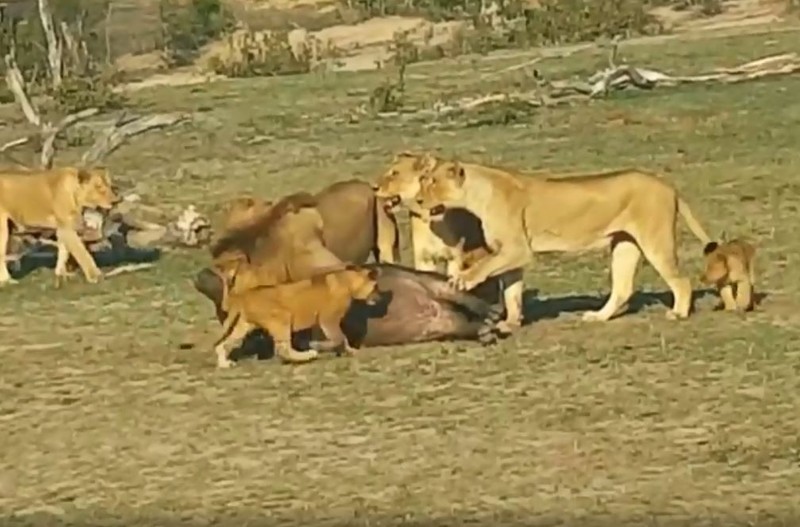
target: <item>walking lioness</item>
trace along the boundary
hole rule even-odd
[[[492,276],[527,265],[535,252],[574,252],[611,247],[611,294],[602,309],[584,313],[584,320],[608,321],[624,308],[632,294],[638,262],[643,254],[667,283],[674,295],[674,304],[668,318],[686,318],[690,312],[692,292],[690,280],[679,272],[676,250],[676,215],[681,215],[694,235],[706,246],[711,240],[674,187],[654,174],[635,169],[621,170],[562,178],[534,177],[480,165],[441,160],[422,177],[417,204],[435,217],[441,215],[447,207],[464,207],[480,217],[488,244],[498,247],[498,251],[457,275],[453,282],[458,289],[468,289]]]
[[[77,233],[83,208],[95,208],[110,209],[119,200],[112,189],[107,171],[102,168],[85,169],[71,168],[39,170],[18,169],[0,172],[0,286],[16,282],[9,275],[6,265],[6,257],[9,238],[9,221],[19,228],[32,227],[56,229],[58,251],[55,273],[57,286],[68,276],[67,263],[70,254],[74,257],[89,283],[96,283],[102,275],[94,260]]]

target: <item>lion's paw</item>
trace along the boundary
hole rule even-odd
[[[684,320],[688,318],[687,316],[676,312],[671,310],[670,310],[668,311],[667,311],[665,316],[667,320],[676,321],[680,320]]]
[[[603,322],[608,320],[601,311],[585,311],[582,316],[582,320],[586,322]]]
[[[227,369],[232,368],[235,364],[235,362],[228,359],[219,359],[217,363],[217,368],[220,369]]]

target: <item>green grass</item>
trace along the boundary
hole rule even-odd
[[[3,371],[0,377],[0,506],[21,524],[109,522],[130,525],[144,518],[205,523],[265,519],[263,524],[377,525],[440,520],[449,526],[472,518],[488,524],[652,525],[774,525],[799,519],[795,488],[800,488],[800,329],[797,212],[800,205],[800,79],[791,77],[732,85],[696,86],[615,95],[609,100],[541,111],[524,124],[436,132],[413,122],[346,118],[382,80],[381,72],[238,81],[135,93],[133,100],[139,111],[197,110],[194,124],[165,133],[141,136],[107,160],[119,180],[153,202],[176,207],[191,203],[213,212],[221,201],[246,191],[272,197],[350,177],[374,178],[401,149],[432,149],[469,160],[529,168],[584,170],[635,165],[664,172],[679,187],[710,232],[749,236],[759,244],[757,288],[768,295],[758,310],[744,318],[712,311],[713,299],[702,297],[689,321],[667,322],[662,305],[653,305],[605,324],[586,324],[574,312],[538,321],[493,350],[466,343],[367,350],[357,359],[324,360],[298,369],[264,361],[245,361],[231,371],[216,371],[210,345],[218,330],[210,304],[192,289],[188,279],[209,260],[205,251],[170,252],[153,271],[114,277],[94,287],[77,280],[58,292],[51,287],[52,270],[39,271],[0,293]],[[690,73],[796,48],[800,31],[767,35],[634,46],[622,50],[631,63]],[[482,93],[516,81],[512,75],[489,75],[525,58],[512,60],[464,59],[411,66],[408,83],[410,105],[430,103],[437,97]],[[529,287],[539,289],[539,312],[572,295],[602,296],[609,291],[606,254],[541,256],[525,276]],[[543,61],[536,66],[553,77],[591,72],[605,62],[601,54],[586,52],[564,60]],[[699,244],[682,227],[681,264],[693,278],[700,270]],[[648,266],[638,275],[641,290],[663,292],[667,288]],[[199,345],[192,351],[178,349],[184,341]],[[79,151],[62,153],[64,162]]]

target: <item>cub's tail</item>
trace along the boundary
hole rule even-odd
[[[700,240],[704,247],[704,251],[712,241],[691,210],[688,204],[678,196],[677,201],[677,210],[686,223],[691,232]]]
[[[503,305],[499,303],[490,307],[489,311],[478,331],[478,339],[481,344],[485,346],[488,346],[496,343],[498,339],[496,329],[495,327],[498,322],[503,319],[504,311]]]

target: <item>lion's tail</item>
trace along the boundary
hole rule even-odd
[[[690,207],[684,200],[679,197],[677,200],[677,204],[678,212],[685,221],[688,227],[696,237],[700,240],[704,247],[709,246],[707,245],[713,241],[711,239],[692,212]]]
[[[496,324],[503,318],[504,312],[503,304],[499,303],[490,307],[489,311],[484,319],[482,324],[478,331],[478,340],[482,345],[486,346],[494,344],[497,340],[497,334],[495,330]]]

